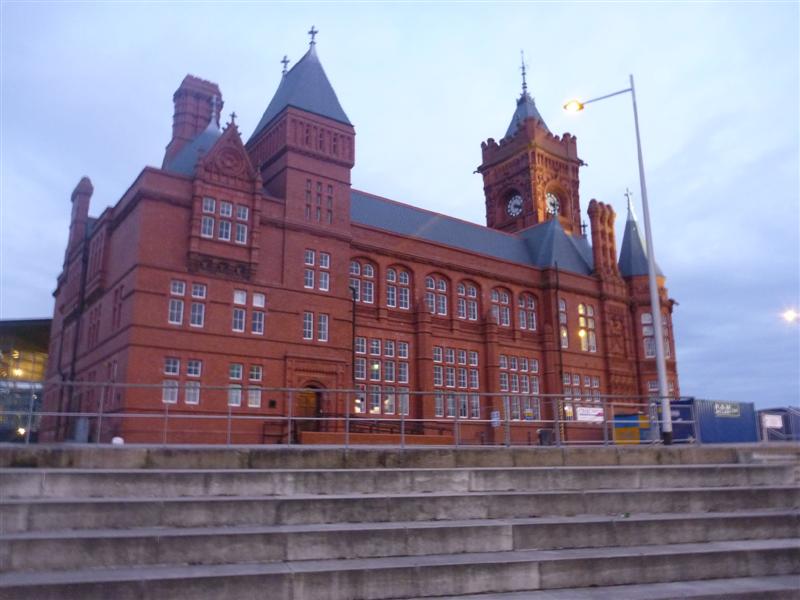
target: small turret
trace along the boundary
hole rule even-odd
[[[89,219],[88,214],[91,197],[93,193],[93,186],[89,177],[83,176],[71,194],[72,210],[71,215],[67,253],[85,237]]]

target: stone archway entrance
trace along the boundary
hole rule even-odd
[[[310,383],[303,386],[307,389],[296,393],[294,404],[295,412],[295,435],[296,441],[301,442],[301,433],[304,431],[319,431],[323,429],[323,423],[318,420],[322,415],[323,397],[324,389],[318,384],[314,383]]]

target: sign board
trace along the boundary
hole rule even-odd
[[[586,422],[602,423],[604,419],[603,411],[603,407],[598,407],[578,406],[576,409],[576,420]]]
[[[764,413],[766,414],[762,414],[762,423],[764,428],[769,429],[783,429],[783,419],[781,415],[777,414],[768,414]]]
[[[733,402],[726,402],[714,401],[714,415],[717,417],[725,417],[736,418],[740,417],[740,404]]]

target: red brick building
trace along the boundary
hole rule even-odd
[[[350,188],[355,157],[355,132],[324,72],[313,41],[306,55],[286,72],[254,133],[244,142],[233,119],[220,129],[222,96],[217,85],[188,75],[175,93],[172,135],[161,168],[145,167],[120,200],[93,219],[88,216],[93,184],[84,177],[74,190],[68,246],[55,294],[46,408],[57,412],[102,409],[106,415],[144,412],[200,415],[303,416],[348,416],[355,432],[366,420],[408,418],[407,434],[450,435],[457,419],[464,442],[495,442],[500,430],[487,421],[495,410],[515,423],[514,440],[532,440],[543,418],[579,423],[609,396],[646,396],[657,389],[645,251],[631,210],[618,261],[612,207],[593,199],[588,205],[591,241],[582,229],[577,142],[573,136],[551,134],[524,86],[506,135],[481,143],[487,226],[480,226]],[[285,424],[253,419],[233,422],[233,441],[252,443],[286,441]],[[107,420],[101,438],[120,435],[131,441],[159,441],[161,423],[139,419]],[[223,441],[209,419],[169,424],[177,440]],[[670,385],[678,392],[670,300],[659,272]],[[62,439],[71,435],[68,418],[47,419],[43,439]],[[308,421],[300,429],[340,432],[342,423]],[[596,425],[561,429],[561,435],[598,437]],[[314,388],[317,393],[291,394],[261,388]],[[142,388],[98,386],[110,382],[153,386]],[[559,402],[542,401],[543,394],[564,394]],[[363,389],[360,395],[332,390]]]

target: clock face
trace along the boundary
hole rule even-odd
[[[547,212],[552,215],[556,215],[559,214],[560,204],[558,197],[552,193],[546,193],[546,204]]]
[[[514,194],[508,201],[506,208],[506,210],[509,216],[515,217],[521,214],[523,205],[523,198],[518,194]]]

